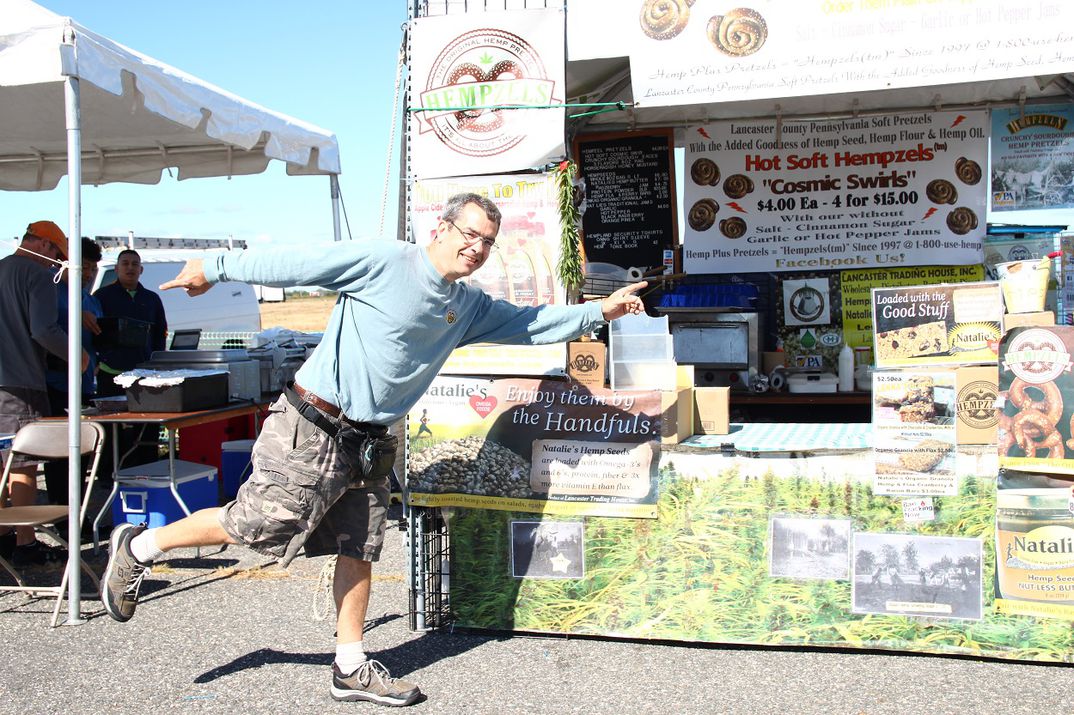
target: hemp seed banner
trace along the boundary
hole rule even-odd
[[[987,165],[987,114],[982,111],[925,112],[846,119],[784,123],[780,132],[775,121],[725,121],[687,129],[685,161],[689,168],[685,191],[684,270],[689,273],[771,272],[927,265],[959,265],[981,263],[987,198],[983,170]]]
[[[409,415],[410,451],[407,478],[410,504],[417,506],[453,506],[552,514],[591,515],[656,518],[657,482],[661,412],[659,392],[628,392],[586,388],[575,382],[519,379],[491,380],[438,377]]]
[[[421,178],[483,174],[539,167],[564,156],[564,116],[562,107],[565,91],[564,9],[555,8],[506,12],[470,13],[415,19],[411,38],[409,142],[412,173]]]

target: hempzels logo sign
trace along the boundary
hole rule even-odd
[[[549,78],[537,50],[519,35],[501,29],[481,28],[457,36],[447,44],[433,62],[424,91],[420,93],[419,119],[422,133],[433,131],[444,145],[461,154],[476,157],[487,157],[507,152],[527,137],[527,121],[538,121],[516,108],[541,107],[563,103],[554,98],[555,81]]]

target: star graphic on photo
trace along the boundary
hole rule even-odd
[[[550,559],[550,564],[551,562],[553,572],[558,572],[567,573],[572,561],[561,553]]]

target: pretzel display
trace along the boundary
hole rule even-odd
[[[1015,378],[1007,392],[999,394],[1017,409],[1013,414],[1007,414],[1003,409],[998,412],[999,444],[999,455],[1007,455],[1015,445],[1024,452],[1026,457],[1037,458],[1039,450],[1048,450],[1047,458],[1061,459],[1065,457],[1064,440],[1057,426],[1064,409],[1062,395],[1053,381],[1039,384],[1028,383],[1020,378]],[[1026,389],[1033,388],[1041,393],[1042,399],[1036,400]],[[1074,450],[1074,438],[1065,444]]]

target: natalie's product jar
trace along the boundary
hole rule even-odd
[[[1070,512],[1071,491],[1067,488],[1028,488],[998,491],[997,496],[997,598],[1074,604],[1074,515]]]

